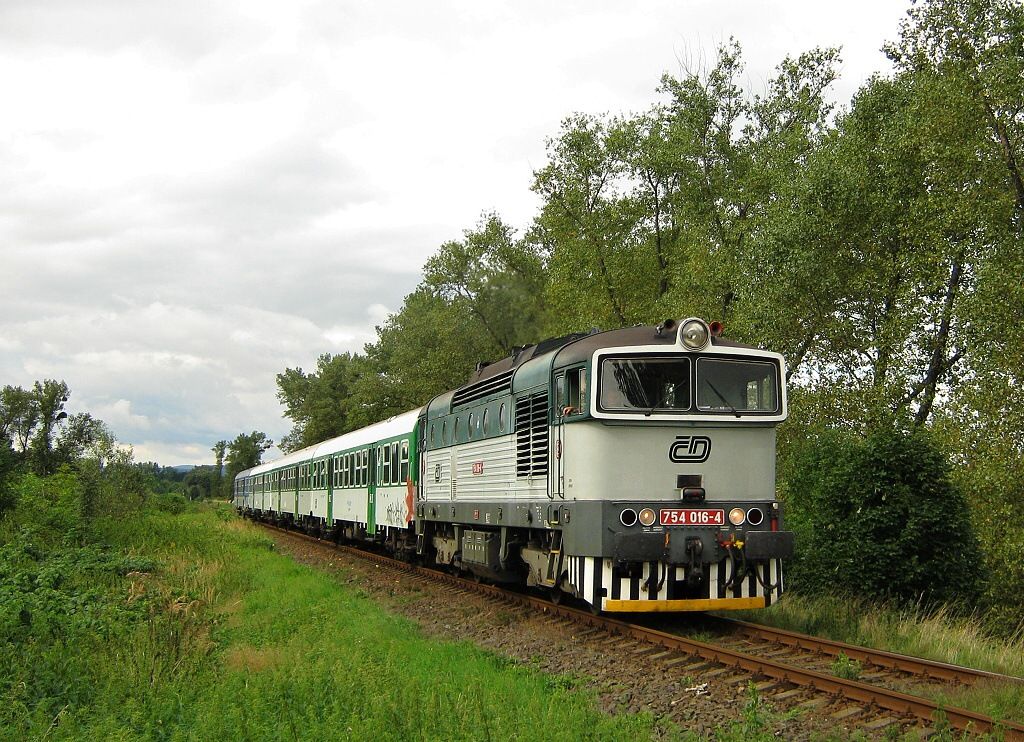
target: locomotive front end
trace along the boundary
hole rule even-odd
[[[559,588],[604,611],[673,611],[759,608],[776,601],[783,590],[782,560],[792,556],[793,534],[784,530],[781,508],[775,497],[775,427],[786,417],[785,366],[781,355],[723,340],[720,326],[692,318],[678,323],[668,320],[655,328],[634,328],[591,336],[563,348],[553,361],[551,524],[561,530]]]

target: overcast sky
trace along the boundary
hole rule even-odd
[[[544,164],[544,141],[570,112],[637,112],[653,104],[660,75],[711,58],[717,44],[734,35],[744,47],[747,88],[759,93],[780,59],[819,45],[842,47],[842,76],[832,95],[843,104],[871,73],[890,69],[879,47],[894,36],[908,5],[900,0],[673,2],[352,2],[260,2],[252,0],[163,3],[129,0],[0,0],[0,384],[28,385],[40,378],[64,379],[72,389],[70,411],[90,411],[135,449],[136,458],[168,465],[211,462],[214,441],[258,428],[276,440],[291,427],[275,397],[275,374],[288,367],[312,368],[319,353],[361,350],[379,324],[419,282],[422,264],[443,241],[459,237],[488,209],[522,229],[538,207],[529,187],[533,170]]]

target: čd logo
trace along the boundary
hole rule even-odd
[[[703,436],[677,436],[669,450],[669,459],[676,463],[702,463],[708,459],[711,449],[711,441],[709,437]]]

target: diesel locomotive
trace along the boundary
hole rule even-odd
[[[464,386],[433,398],[423,407],[238,473],[234,483],[234,503],[241,513],[338,540],[375,542],[398,555],[473,574],[496,582],[525,584],[546,591],[554,601],[570,595],[600,612],[721,610],[765,607],[783,593],[783,561],[793,554],[793,533],[784,529],[781,507],[775,496],[775,427],[786,418],[785,362],[781,355],[723,339],[720,325],[692,317],[683,321],[564,336],[521,348],[499,362],[479,365]]]

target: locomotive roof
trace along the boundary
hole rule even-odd
[[[543,341],[537,344],[514,349],[512,355],[492,363],[479,365],[463,388],[523,365],[527,362],[548,354],[554,354],[554,367],[559,368],[588,360],[596,350],[607,347],[664,345],[668,347],[676,347],[676,330],[664,331],[659,338],[653,325],[639,325],[631,327],[604,331],[594,329],[588,332],[572,334]],[[756,347],[717,337],[711,337],[711,346],[750,348],[757,351]]]
[[[430,417],[447,414],[457,406],[503,392],[516,393],[546,382],[552,369],[562,368],[585,362],[593,356],[594,352],[603,348],[664,345],[666,349],[679,349],[676,330],[664,330],[659,337],[656,326],[641,325],[605,331],[593,330],[549,339],[533,345],[514,348],[512,355],[492,363],[480,363],[465,385],[453,391],[438,395],[428,403]],[[723,347],[758,348],[713,336],[709,347]]]

